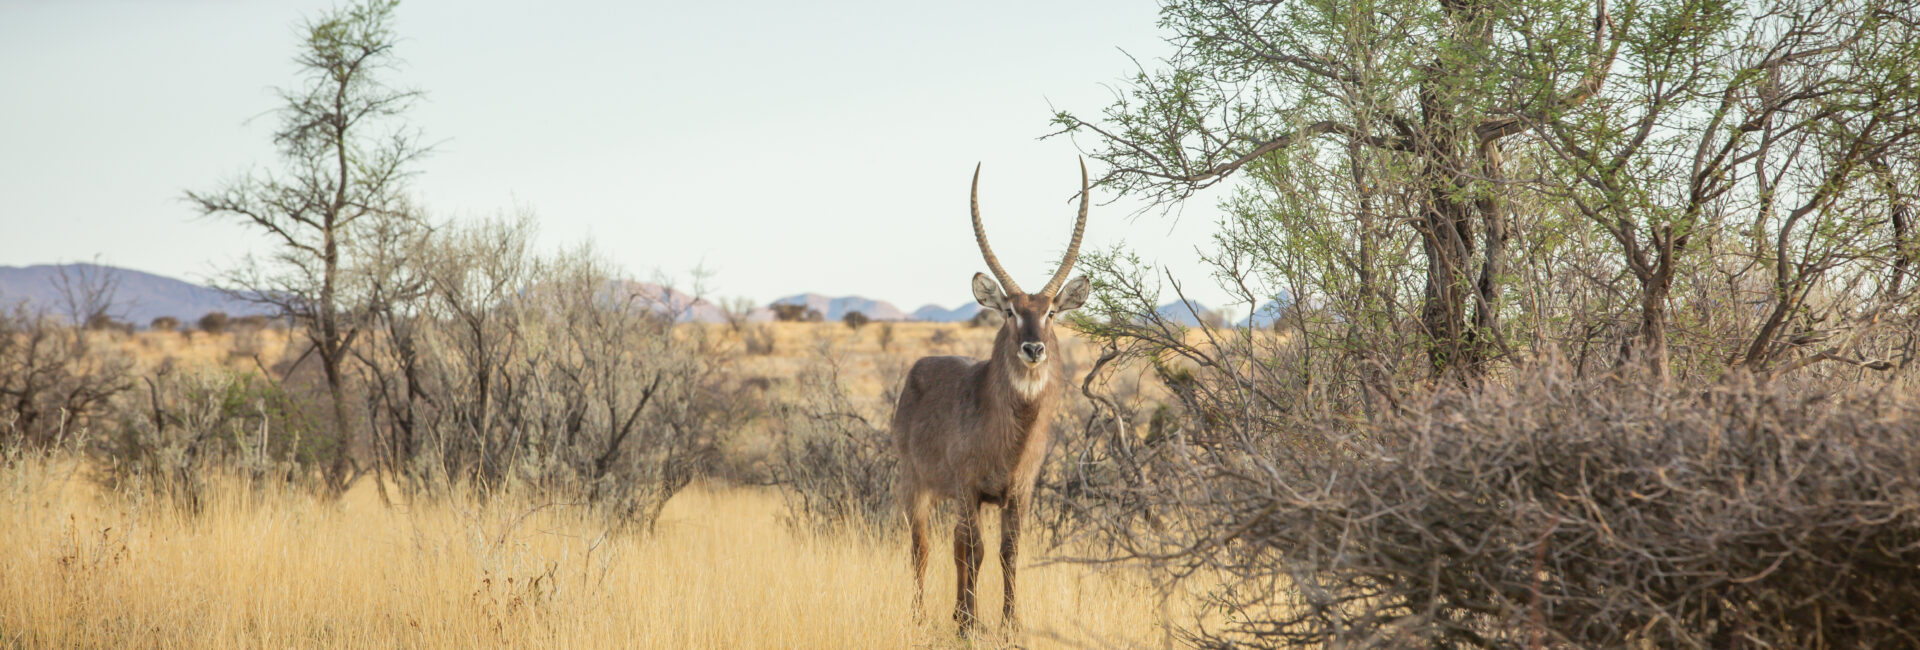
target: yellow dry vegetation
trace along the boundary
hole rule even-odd
[[[6,468],[0,514],[0,639],[0,645],[34,647],[256,648],[261,647],[409,647],[899,648],[961,646],[945,613],[951,605],[952,562],[933,563],[926,624],[909,618],[911,583],[903,540],[796,533],[781,523],[777,495],[745,488],[694,488],[673,500],[654,532],[618,532],[577,506],[501,498],[485,502],[461,499],[386,508],[364,483],[338,502],[248,484],[238,477],[219,481],[203,512],[192,516],[166,504],[98,494],[71,461],[25,458]],[[1028,560],[1020,587],[1026,633],[987,632],[974,646],[1060,647],[1161,645],[1166,639],[1162,621],[1187,615],[1185,599],[1163,600],[1132,570]],[[998,619],[998,568],[991,559],[981,600],[990,629]]]
[[[997,328],[970,327],[963,323],[872,323],[856,330],[839,323],[792,323],[778,322],[752,325],[770,336],[772,350],[765,354],[739,354],[735,368],[748,375],[789,378],[820,362],[823,355],[831,356],[842,365],[841,379],[848,394],[865,398],[882,394],[885,381],[899,379],[914,360],[924,356],[955,355],[983,358],[989,354]],[[1099,355],[1090,343],[1064,326],[1056,329],[1068,363],[1084,370]],[[741,338],[723,326],[707,325],[708,334],[724,344],[744,348]],[[886,330],[891,329],[890,340],[883,346]]]
[[[923,623],[909,615],[912,584],[903,532],[881,537],[804,533],[784,524],[779,494],[759,488],[699,484],[671,500],[655,531],[612,530],[609,521],[576,504],[537,502],[510,494],[482,500],[466,495],[385,507],[367,479],[338,501],[233,477],[215,478],[198,514],[152,498],[102,492],[82,460],[30,454],[0,461],[0,620],[0,647],[258,648],[263,647],[656,647],[660,648],[1155,647],[1169,643],[1166,622],[1189,623],[1195,614],[1191,595],[1164,595],[1133,569],[1053,562],[1037,536],[1028,536],[1019,588],[1025,631],[1013,635],[999,629],[1000,568],[990,552],[979,604],[987,631],[971,641],[958,640],[949,616],[954,584],[949,539],[936,540]],[[993,331],[957,325],[897,324],[889,350],[879,349],[877,323],[856,331],[831,324],[774,324],[775,354],[735,356],[740,371],[791,378],[821,346],[852,364],[849,391],[875,397],[884,368],[924,354],[983,354]],[[254,350],[234,336],[142,333],[122,341],[138,365],[217,365],[239,370],[272,365],[290,350],[285,333],[267,331]],[[1064,342],[1082,369],[1091,361],[1090,345],[1077,339]],[[988,540],[997,539],[997,517],[989,516]]]
[[[89,333],[97,347],[118,352],[131,363],[132,369],[136,374],[149,374],[164,365],[170,364],[178,367],[203,367],[216,366],[245,371],[258,371],[272,368],[281,361],[304,350],[296,344],[299,334],[280,328],[235,328],[221,333],[164,331],[146,331],[129,334],[107,331]]]

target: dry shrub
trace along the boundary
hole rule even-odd
[[[1138,473],[1149,442],[1143,442],[1128,433],[1141,415],[1166,406],[1147,401],[1138,373],[1109,372],[1118,354],[1106,349],[1087,374],[1068,373],[1081,383],[1069,386],[1070,396],[1062,402],[1051,427],[1052,439],[1046,465],[1036,485],[1031,528],[1056,548],[1071,542],[1077,534],[1099,526],[1118,514],[1117,510],[1151,505],[1122,476]]]
[[[219,333],[225,330],[229,321],[228,315],[222,311],[210,311],[196,321],[197,327],[202,331],[210,333]]]
[[[849,311],[842,317],[842,322],[850,329],[857,330],[871,322],[871,318],[859,311]]]
[[[1833,389],[1729,379],[1700,391],[1679,393],[1629,378],[1573,379],[1559,365],[1521,370],[1512,388],[1446,389],[1409,399],[1371,425],[1340,417],[1296,422],[1316,444],[1284,444],[1232,421],[1193,421],[1129,478],[1133,493],[1154,502],[1151,508],[1114,509],[1102,529],[1122,555],[1153,561],[1174,576],[1216,571],[1234,580],[1211,595],[1225,622],[1187,630],[1201,644],[1493,647],[1875,647],[1920,645],[1920,424],[1920,404],[1895,389]]]
[[[361,370],[378,454],[407,493],[446,494],[467,483],[489,493],[518,490],[559,501],[581,500],[618,524],[650,527],[668,499],[711,469],[726,438],[759,413],[758,392],[744,387],[702,328],[675,333],[674,321],[655,295],[585,249],[543,259],[530,253],[531,223],[491,221],[466,229],[448,229],[436,247],[421,256],[427,294],[410,314],[385,314],[381,334],[362,344]]]
[[[890,388],[878,399],[864,400],[850,396],[842,379],[842,364],[824,345],[812,362],[796,377],[796,399],[779,407],[778,412],[785,429],[772,481],[783,490],[790,527],[820,531],[881,531],[891,527],[898,521],[893,509],[896,454],[889,423],[900,372],[883,383]]]
[[[106,336],[66,325],[55,317],[31,312],[22,306],[0,313],[0,446],[42,450],[93,430],[107,410],[110,400],[131,387],[129,360],[110,346],[99,346],[96,337]]]
[[[770,326],[763,324],[758,324],[744,327],[739,331],[746,353],[757,356],[772,355],[776,350],[776,334]]]
[[[769,306],[773,313],[775,320],[782,322],[822,322],[824,317],[818,310],[812,309],[805,304],[789,303],[777,303]]]
[[[142,389],[125,394],[115,410],[120,419],[94,449],[103,485],[112,493],[138,498],[155,497],[195,513],[201,509],[211,480],[239,478],[254,486],[279,485],[319,490],[317,469],[339,453],[337,440],[319,434],[317,396],[302,396],[285,385],[249,373],[207,368],[188,371],[177,371],[169,364],[142,378]]]
[[[232,318],[229,322],[230,327],[238,330],[249,331],[257,331],[268,328],[272,323],[266,316],[258,314],[253,314],[235,318]]]
[[[84,324],[84,328],[89,331],[117,332],[126,335],[131,334],[134,328],[133,324],[122,321],[104,313],[97,313],[86,317]]]
[[[955,344],[955,338],[950,331],[944,329],[940,329],[935,331],[928,337],[928,345],[937,348],[945,349]]]

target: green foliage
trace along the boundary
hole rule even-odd
[[[1914,405],[1884,396],[1911,394],[1920,351],[1914,210],[1920,199],[1920,25],[1911,2],[1892,0],[1416,2],[1169,0],[1160,24],[1175,53],[1140,72],[1095,119],[1062,110],[1054,123],[1109,166],[1102,187],[1164,206],[1202,197],[1224,208],[1207,261],[1215,282],[1249,306],[1289,295],[1284,325],[1266,333],[1206,326],[1197,334],[1153,313],[1181,283],[1121,247],[1082,256],[1098,292],[1078,328],[1103,344],[1103,361],[1140,362],[1170,398],[1153,409],[1121,407],[1094,393],[1111,437],[1089,439],[1084,457],[1102,459],[1101,480],[1076,483],[1076,521],[1169,576],[1229,576],[1212,594],[1219,619],[1187,630],[1202,645],[1530,647],[1898,645],[1909,642],[1910,577],[1885,567],[1912,566],[1908,505]],[[1884,577],[1835,588],[1838,573]]]
[[[336,438],[317,434],[321,420],[312,415],[326,395],[302,395],[288,390],[286,386],[251,372],[216,369],[180,372],[167,367],[143,379],[142,390],[127,395],[107,436],[95,450],[106,486],[117,492],[131,496],[158,495],[190,510],[197,509],[211,478],[236,472],[256,485],[281,484],[311,485],[317,477],[316,469],[332,463],[342,451]]]
[[[1849,328],[1817,324],[1822,314],[1903,311],[1915,238],[1886,215],[1914,204],[1920,158],[1920,93],[1915,90],[1916,24],[1906,3],[1883,0],[1731,2],[1718,1],[1466,3],[1177,0],[1164,4],[1160,22],[1175,53],[1154,69],[1143,68],[1096,120],[1065,110],[1053,116],[1063,135],[1093,137],[1092,155],[1109,164],[1103,187],[1161,204],[1178,203],[1220,184],[1223,213],[1209,261],[1217,282],[1251,305],[1281,294],[1315,303],[1327,326],[1302,330],[1317,350],[1396,368],[1416,368],[1409,356],[1426,352],[1431,373],[1478,376],[1544,347],[1614,351],[1589,360],[1643,358],[1659,370],[1711,374],[1727,360],[1759,370],[1814,351],[1782,341]],[[1133,269],[1111,268],[1103,286],[1154,298]],[[1757,299],[1772,304],[1773,315],[1705,314]]]

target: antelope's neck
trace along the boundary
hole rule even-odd
[[[1058,381],[1057,374],[1061,371],[1057,360],[1051,359],[1032,367],[1007,355],[995,355],[989,362],[987,370],[988,392],[988,408],[999,412],[992,415],[1011,418],[1016,430],[1023,435],[1044,424],[1045,413],[1054,397],[1053,385]]]
[[[1021,402],[1032,403],[1038,402],[1046,392],[1053,378],[1053,362],[1049,360],[1032,367],[1020,362],[1007,363],[1003,373],[1014,394]]]

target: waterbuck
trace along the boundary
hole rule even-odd
[[[977,244],[998,282],[976,272],[971,287],[978,303],[1005,316],[987,360],[950,356],[921,358],[912,366],[901,390],[892,424],[900,460],[899,502],[906,506],[910,521],[912,562],[915,575],[914,617],[922,616],[925,569],[929,552],[928,519],[936,499],[954,499],[960,513],[955,531],[955,560],[958,577],[954,617],[963,635],[975,624],[975,585],[984,554],[980,527],[982,504],[998,504],[1001,515],[1001,557],[1005,591],[1003,623],[1016,629],[1015,580],[1021,521],[1049,446],[1049,423],[1063,392],[1065,371],[1052,325],[1059,314],[1083,306],[1091,287],[1085,275],[1066,282],[1076,259],[1087,217],[1088,188],[1085,164],[1081,160],[1082,186],[1078,216],[1071,240],[1058,270],[1039,293],[1025,294],[1001,266],[987,242],[978,207],[979,166],[975,171],[970,205]]]

